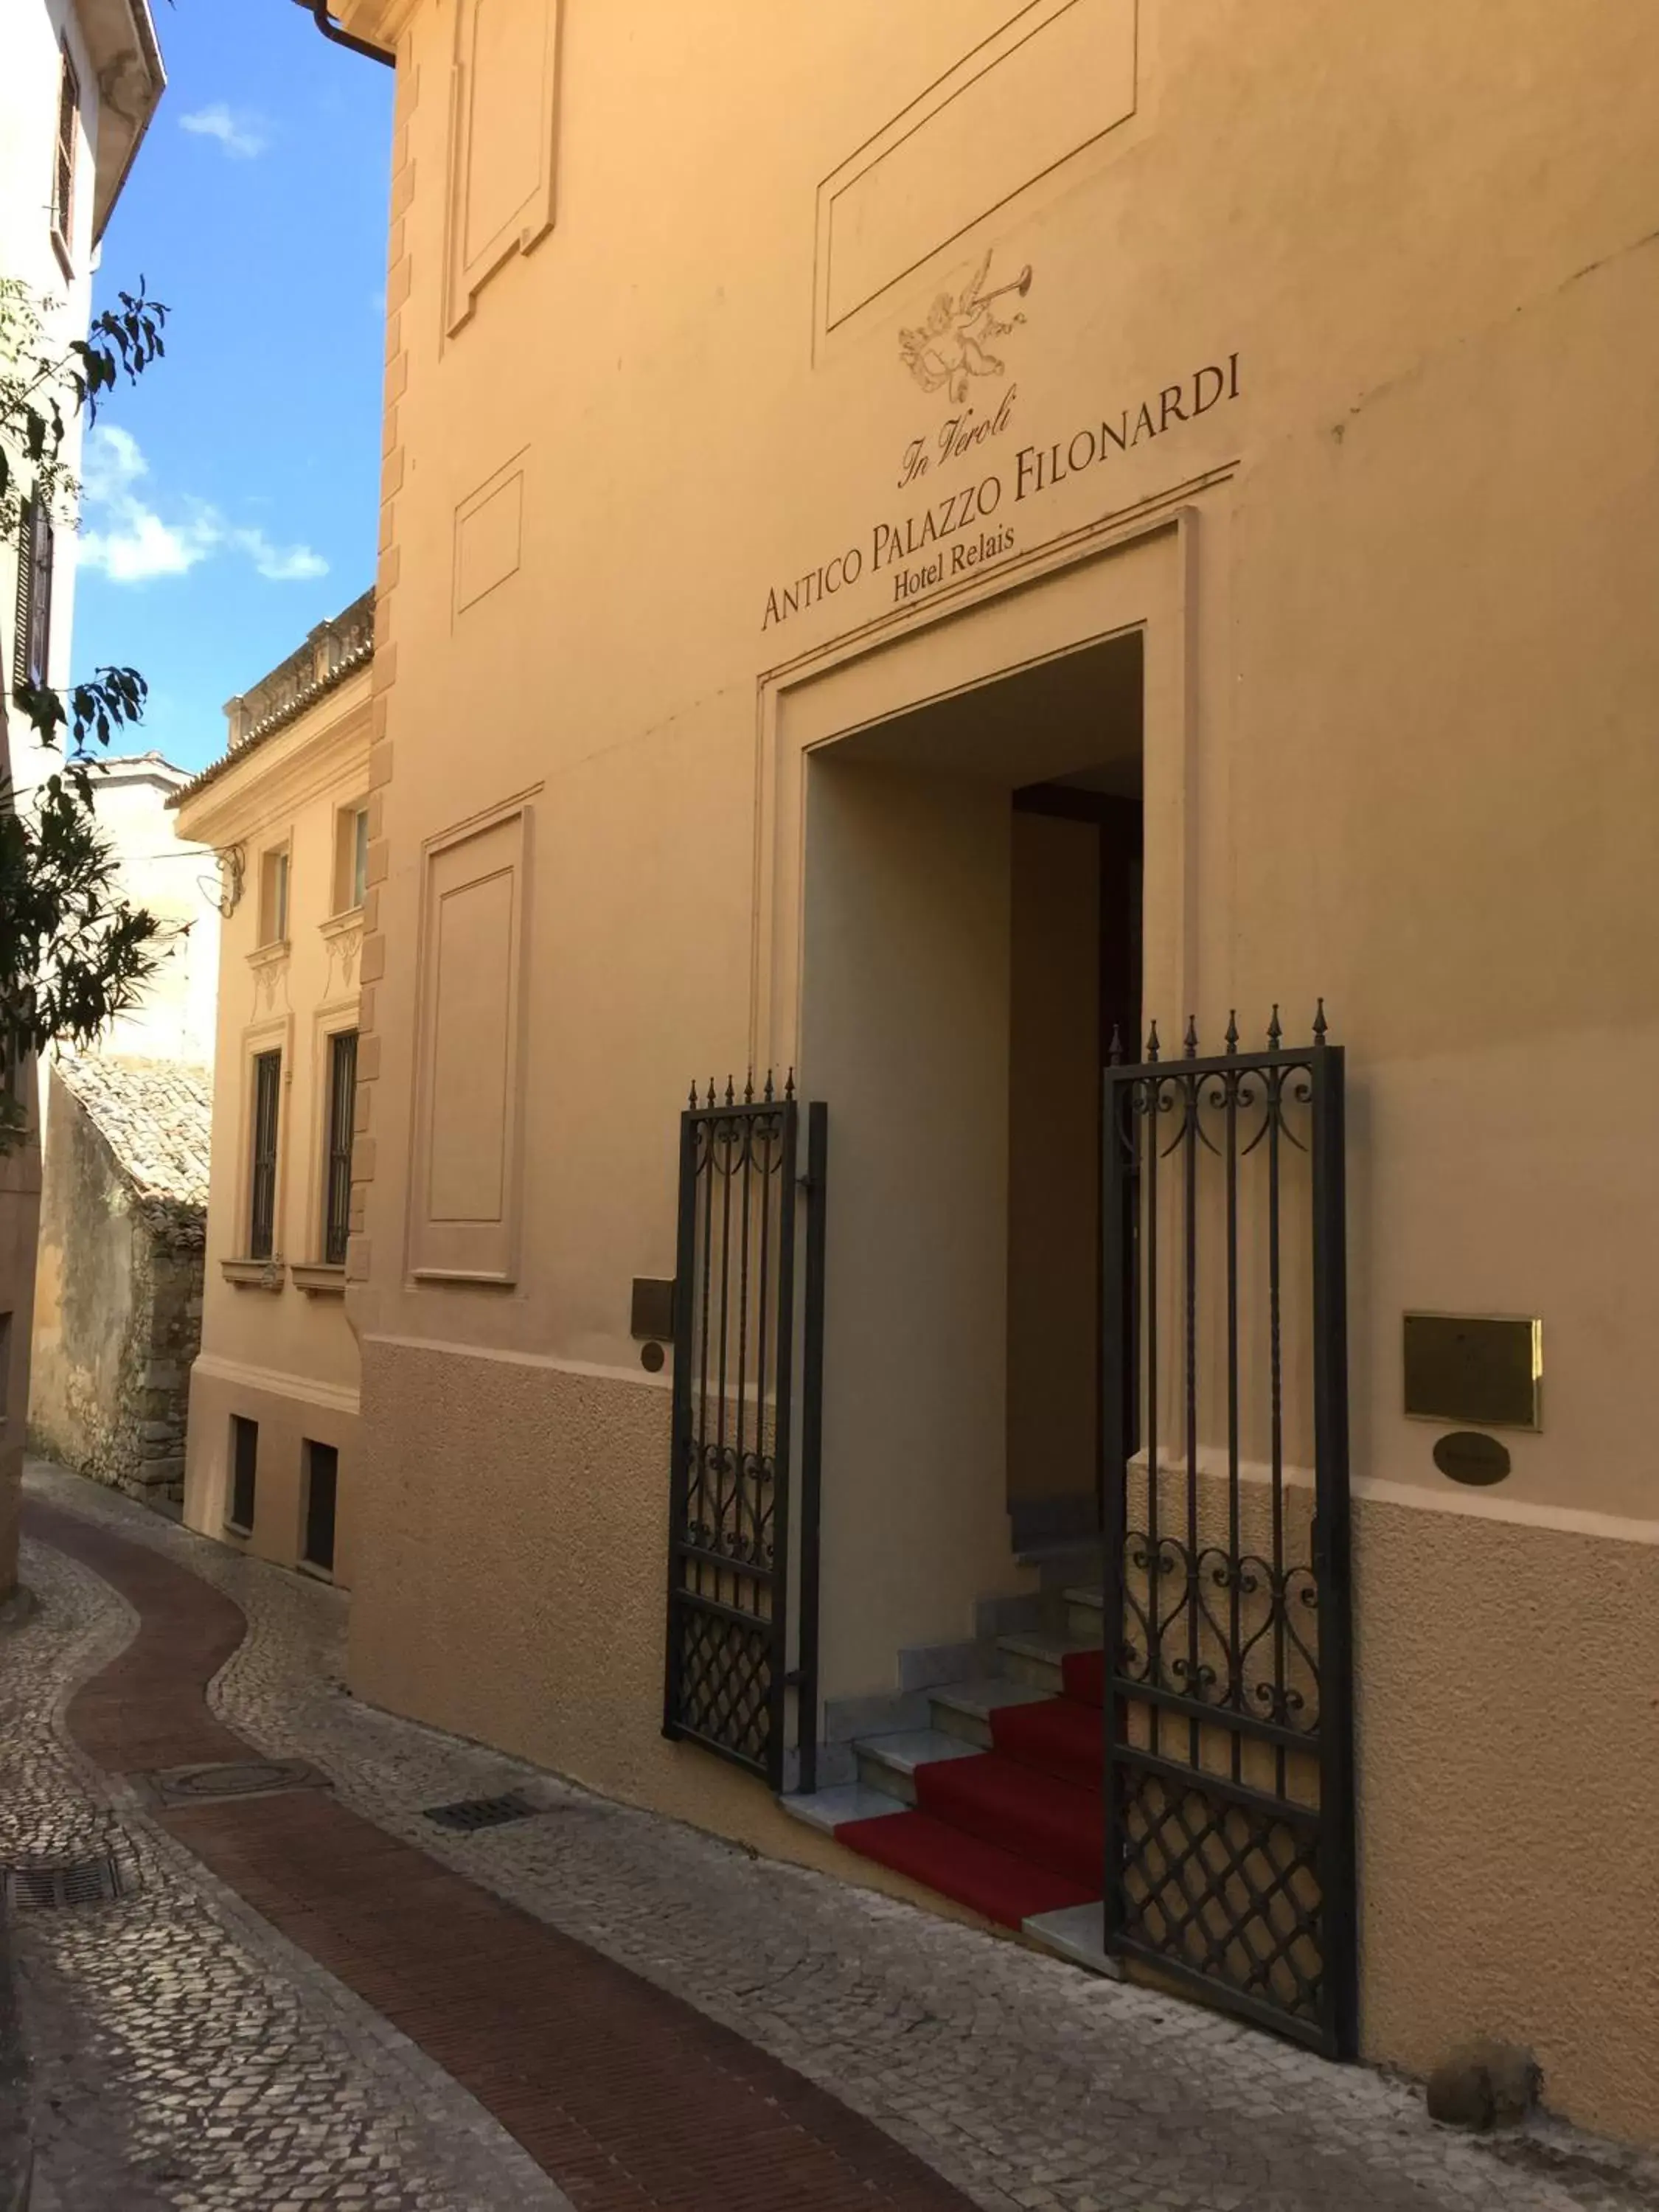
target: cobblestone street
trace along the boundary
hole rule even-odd
[[[38,1609],[0,1634],[0,1862],[112,1854],[129,1894],[92,1905],[19,1905],[15,1914],[38,2107],[37,2206],[45,2212],[207,2208],[636,2206],[1024,2208],[1024,2212],[1313,2212],[1313,2207],[1563,2212],[1659,2205],[1659,2170],[1543,2122],[1519,2136],[1471,2140],[1434,2127],[1413,2088],[1359,2068],[1335,2069],[1266,2036],[869,1893],[770,1863],[358,1705],[340,1686],[345,1599],[327,1587],[239,1558],[73,1477],[33,1470],[23,1573]],[[167,1812],[118,1776],[251,1753],[310,1763],[331,1785]],[[533,1802],[532,1816],[467,1834],[437,1828],[423,1808],[518,1788]],[[234,1645],[194,1717],[173,1679]],[[708,2147],[689,2148],[677,2101],[706,2094]],[[162,1733],[122,1754],[141,1698]]]

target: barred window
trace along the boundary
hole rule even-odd
[[[329,1043],[329,1098],[324,1235],[324,1260],[330,1266],[343,1265],[349,1237],[352,1147],[358,1032],[349,1030],[333,1034]]]
[[[259,1054],[253,1061],[254,1089],[248,1256],[257,1259],[269,1259],[273,1254],[282,1053],[278,1050]]]

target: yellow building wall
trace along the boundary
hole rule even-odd
[[[777,1850],[816,1851],[753,1787],[657,1736],[666,1511],[665,1400],[629,1337],[629,1279],[673,1270],[674,1112],[690,1079],[799,1060],[805,1093],[819,1096],[802,976],[809,751],[918,701],[1102,635],[1146,632],[1146,1008],[1169,1025],[1305,1024],[1321,993],[1349,1054],[1351,1316],[1366,2051],[1419,2067],[1468,2032],[1532,2044],[1555,2106],[1592,2124],[1659,2137],[1659,1984],[1613,1899],[1651,1887],[1659,1802],[1638,1759],[1659,1596],[1659,1516],[1644,1354],[1659,1314],[1644,1239],[1659,1168],[1612,1096],[1649,1097],[1659,1054],[1659,983],[1644,922],[1659,785],[1650,725],[1659,669],[1650,377],[1659,328],[1650,102],[1659,21],[1615,0],[1480,11],[1145,1],[1013,8],[599,7],[519,0],[483,49],[470,5],[362,5],[348,19],[398,46],[370,893],[362,964],[366,1098],[352,1289],[368,1413],[359,1486],[351,1674],[361,1692]],[[496,942],[516,976],[498,1074],[465,1110],[500,1135],[499,1215],[473,1224],[471,1277],[415,1272],[430,1215],[421,1057],[439,849],[492,819],[520,824]],[[1544,1317],[1546,1417],[1491,1498],[1452,1491],[1401,1407],[1400,1315],[1408,1306]],[[836,1687],[890,1683],[894,1644],[966,1635],[991,1561],[988,1455],[914,1577],[915,1605],[824,1587]],[[903,343],[987,255],[1014,325],[959,403],[909,373]],[[964,1146],[1008,1108],[912,1080],[905,1108]],[[974,526],[879,567],[898,530],[973,492]],[[827,1467],[892,1504],[866,1533],[915,1540],[901,1484]],[[1054,25],[1091,62],[1102,106],[1079,117]],[[831,1262],[831,1330],[876,1284]],[[988,1341],[1002,1262],[987,1246],[974,1263]],[[971,407],[984,438],[941,459],[940,431]]]
[[[243,890],[222,927],[202,1349],[191,1370],[185,1504],[185,1524],[287,1566],[299,1562],[303,1548],[307,1440],[333,1446],[339,1452],[334,1579],[350,1583],[356,1538],[360,1362],[344,1306],[343,1274],[323,1268],[330,1036],[356,1025],[362,918],[340,879],[339,817],[367,796],[368,669],[349,677],[283,727],[247,745],[185,793],[177,814],[180,835],[240,855]],[[272,1264],[268,1271],[249,1263],[254,1056],[275,1049],[283,1053]],[[229,1528],[231,1417],[258,1422],[254,1522],[246,1536]],[[287,937],[270,945],[261,886],[266,855],[280,848],[289,854]]]

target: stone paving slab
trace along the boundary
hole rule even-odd
[[[918,2154],[978,2204],[1003,2212],[1631,2212],[1659,2205],[1659,2166],[1545,2121],[1514,2137],[1471,2140],[1435,2127],[1413,2087],[1361,2068],[1335,2068],[1262,2033],[1130,1984],[1105,1982],[972,1929],[806,1871],[768,1862],[676,1824],[599,1799],[509,1759],[363,1707],[341,1687],[346,1602],[341,1593],[268,1567],[154,1518],[129,1501],[50,1469],[34,1470],[30,1489],[201,1575],[243,1608],[249,1629],[209,1692],[216,1717],[270,1756],[310,1759],[333,1777],[337,1798],[366,1820],[677,1997],[819,2086]],[[422,1818],[422,1807],[520,1787],[543,1809],[534,1818],[470,1834],[447,1834]]]

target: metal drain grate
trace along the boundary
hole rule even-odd
[[[424,1816],[437,1825],[455,1831],[471,1831],[501,1825],[531,1815],[537,1809],[517,1791],[490,1797],[481,1797],[425,1809]]]
[[[128,1895],[137,1887],[134,1873],[112,1850],[87,1859],[5,1868],[3,1874],[4,1897],[8,1906],[72,1907],[108,1901]]]

